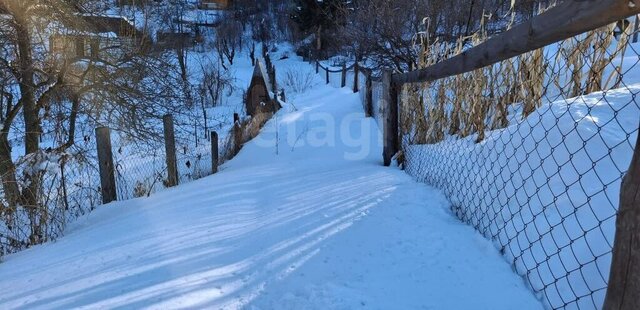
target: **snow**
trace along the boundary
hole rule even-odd
[[[7,256],[0,266],[0,309],[134,308],[315,309],[465,309],[541,309],[541,304],[490,243],[470,227],[457,220],[442,193],[415,181],[401,170],[381,166],[381,134],[373,120],[364,118],[358,95],[346,88],[337,90],[325,85],[318,76],[312,89],[299,95],[267,123],[262,133],[244,147],[237,157],[223,165],[221,173],[141,198],[109,204],[69,225],[66,236],[57,241]],[[280,72],[305,65],[297,59],[274,61]]]
[[[620,185],[631,159],[638,132],[640,109],[636,98],[640,91],[638,57],[635,52],[629,52],[630,56],[614,59],[607,70],[611,72],[616,65],[624,74],[620,88],[568,99],[550,86],[540,107],[525,119],[521,119],[521,105],[515,104],[510,112],[510,124],[507,128],[485,132],[486,138],[480,143],[475,144],[476,135],[464,138],[450,136],[440,143],[429,145],[406,145],[407,172],[416,178],[441,189],[454,207],[456,214],[493,241],[536,292],[542,292],[547,308],[588,309],[599,309],[604,301],[611,260]],[[545,48],[546,58],[557,54],[557,44]],[[640,45],[632,44],[628,48],[637,50]],[[562,66],[560,60],[554,65]]]

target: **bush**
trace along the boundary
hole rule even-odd
[[[315,74],[314,70],[301,70],[287,69],[284,73],[283,80],[278,83],[286,89],[287,93],[296,93],[298,94],[303,93],[312,88]]]

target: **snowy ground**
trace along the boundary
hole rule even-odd
[[[346,89],[338,90],[317,82],[312,90],[296,96],[292,106],[287,106],[267,124],[262,134],[244,148],[235,159],[225,164],[219,174],[160,192],[148,198],[136,199],[104,206],[70,226],[66,236],[54,243],[42,245],[7,257],[0,265],[0,309],[29,308],[112,308],[337,309],[540,309],[540,303],[491,244],[470,227],[458,221],[450,212],[448,203],[438,191],[416,182],[402,171],[381,166],[380,134],[373,120],[364,118],[358,96]],[[294,59],[275,62],[279,66],[300,66]]]

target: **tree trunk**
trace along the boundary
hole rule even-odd
[[[316,49],[317,51],[321,51],[322,49],[322,26],[319,26],[317,31],[316,40]]]
[[[26,19],[16,16],[16,23],[15,27],[17,34],[17,39],[19,55],[19,66],[21,102],[23,106],[23,115],[25,126],[25,155],[33,154],[39,151],[39,141],[41,133],[40,121],[36,104],[36,89],[34,79],[34,65],[32,55],[32,45],[30,31],[29,33],[30,26]],[[38,216],[41,206],[38,205],[38,194],[41,188],[42,178],[40,172],[33,172],[29,177],[29,186],[22,191],[22,205],[28,208],[32,226],[32,232],[30,238],[32,244],[40,243],[42,237],[41,224],[38,220]]]
[[[18,186],[15,173],[15,166],[11,157],[11,147],[8,138],[8,132],[2,132],[0,135],[0,174],[2,179],[4,192],[8,205],[9,210],[4,210],[0,213],[4,213],[10,215],[14,213],[19,200],[20,194],[19,186]]]
[[[26,132],[25,135],[25,154],[31,154],[37,152],[39,148],[39,140],[41,131],[39,121],[38,113],[36,107],[34,76],[34,66],[32,56],[31,36],[28,30],[28,25],[19,18],[16,27],[19,52],[19,70],[21,79],[20,84],[20,90],[21,96],[20,100],[23,105],[23,114]]]

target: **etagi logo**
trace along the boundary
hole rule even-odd
[[[363,117],[362,113],[350,113],[336,117],[330,113],[320,112],[311,113],[293,112],[284,116],[274,116],[262,130],[261,134],[253,140],[256,146],[267,148],[277,148],[279,152],[307,152],[311,155],[315,152],[334,151],[341,152],[344,159],[355,161],[364,159],[371,156],[378,156],[382,146],[382,137],[374,121]],[[371,153],[375,150],[375,154]]]

